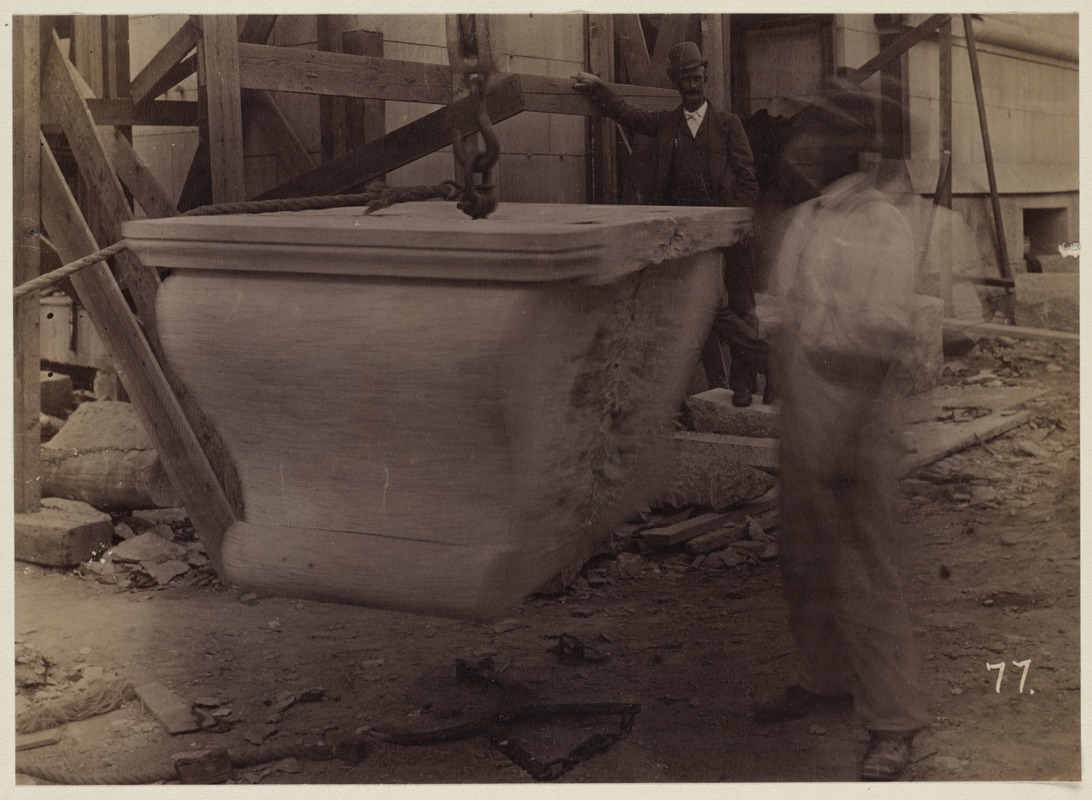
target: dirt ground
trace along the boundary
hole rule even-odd
[[[635,578],[610,555],[593,560],[564,595],[531,597],[500,624],[485,625],[280,598],[258,597],[222,587],[201,569],[152,588],[104,583],[90,572],[15,565],[15,643],[43,682],[17,689],[16,715],[71,697],[99,676],[136,686],[156,682],[203,708],[209,729],[171,736],[134,698],[104,715],[66,725],[58,744],[17,753],[17,782],[136,783],[172,773],[172,755],[207,748],[278,755],[277,760],[236,768],[232,781],[242,784],[534,783],[529,773],[495,748],[486,733],[442,743],[408,745],[379,740],[375,731],[441,729],[533,703],[639,703],[631,734],[561,775],[558,782],[656,782],[853,781],[867,736],[848,709],[780,725],[757,726],[748,717],[755,704],[793,681],[794,657],[776,560],[749,557],[736,567],[694,566],[694,559],[679,551],[644,554]],[[904,480],[899,513],[911,555],[904,572],[925,667],[932,727],[915,740],[907,781],[1072,781],[1080,779],[1079,484],[1078,347],[1073,344],[987,339],[966,357],[945,362],[945,382],[991,381],[1046,390],[1028,405],[1033,422],[919,470]],[[521,722],[510,730],[528,752],[550,761],[593,735],[621,730],[619,716]],[[368,745],[359,763],[314,758],[302,746],[355,736]],[[560,659],[558,635],[569,634],[585,646],[585,659]],[[480,682],[458,682],[456,659],[480,665]],[[174,536],[184,542],[193,533],[176,524]]]

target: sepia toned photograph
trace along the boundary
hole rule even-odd
[[[995,781],[1066,793],[1081,788],[1079,14],[1067,13],[681,13],[93,14],[46,15],[29,9],[5,17],[11,60],[13,421],[11,580],[14,680],[7,755],[17,798],[37,787],[363,785],[506,795],[544,784],[591,785],[584,794],[744,790],[716,784],[798,784],[801,797],[847,784],[957,783],[953,797]]]

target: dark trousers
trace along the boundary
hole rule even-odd
[[[726,249],[723,289],[714,319],[713,332],[728,346],[731,362],[728,372],[728,387],[733,391],[754,392],[757,388],[757,372],[765,374],[769,384],[768,345],[760,334],[758,317],[755,312],[754,275],[754,253],[752,243],[744,243]]]

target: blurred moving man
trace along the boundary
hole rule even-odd
[[[909,332],[915,275],[913,238],[906,220],[875,187],[872,175],[858,170],[858,154],[873,148],[875,107],[869,94],[842,91],[795,114],[782,160],[786,188],[805,201],[793,209],[771,276],[771,289],[782,301],[782,328],[774,338],[773,352],[781,395],[780,472],[783,492],[780,555],[791,626],[799,656],[799,681],[780,697],[755,709],[755,722],[774,722],[800,718],[826,705],[851,700],[871,735],[860,771],[861,780],[892,780],[906,769],[912,737],[927,724],[909,614],[897,568],[899,539],[893,514],[901,450],[896,396],[887,377]]]
[[[605,116],[656,141],[656,185],[646,204],[657,205],[754,207],[758,191],[752,152],[743,124],[735,114],[713,107],[706,98],[707,62],[694,42],[682,42],[669,50],[667,71],[683,102],[671,111],[648,112],[630,107],[593,74],[581,72],[573,77],[573,89],[587,94]],[[728,380],[736,406],[750,405],[758,371],[766,372],[766,347],[759,335],[759,324],[755,309],[752,257],[742,246],[726,250],[725,283],[713,326],[718,336],[728,344],[731,357]]]

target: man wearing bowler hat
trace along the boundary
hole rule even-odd
[[[587,94],[605,116],[656,141],[656,182],[647,204],[664,205],[754,207],[758,191],[752,153],[742,122],[735,114],[713,107],[705,97],[707,62],[694,42],[682,42],[669,50],[667,73],[681,96],[682,104],[671,111],[645,111],[630,107],[593,74],[581,72],[574,76],[573,89]],[[729,346],[731,361],[728,380],[735,405],[748,406],[756,383],[756,369],[766,371],[765,345],[759,337],[750,257],[741,246],[727,250],[725,285],[714,322],[714,330]]]

